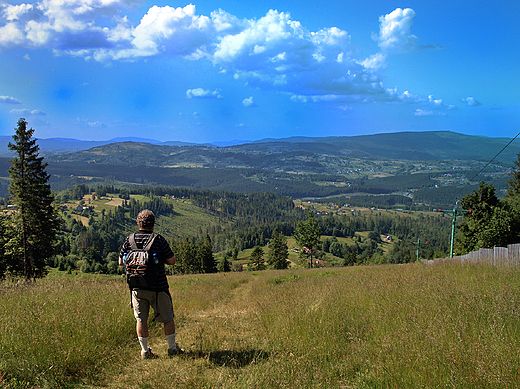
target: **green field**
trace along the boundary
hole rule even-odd
[[[190,236],[196,236],[202,226],[215,225],[219,223],[218,217],[215,216],[201,208],[192,205],[189,199],[173,199],[165,198],[164,201],[173,203],[176,215],[172,217],[159,217],[156,226],[156,231],[163,234],[169,238],[176,238]],[[86,195],[81,202],[86,206],[92,207],[94,212],[93,217],[98,220],[104,212],[114,211],[117,206],[121,205],[122,201],[117,195],[108,194],[91,202],[91,195]],[[69,215],[77,220],[82,220],[84,224],[88,223],[88,218],[82,217],[79,214],[72,212],[80,203],[80,201],[75,201],[64,204],[69,208],[64,217]],[[141,195],[131,195],[130,197],[138,201],[149,201],[151,198]]]
[[[139,359],[139,346],[134,333],[135,323],[129,304],[127,287],[122,278],[110,276],[52,274],[34,284],[0,283],[0,387],[5,388],[279,388],[285,387],[297,388],[517,388],[520,383],[520,271],[454,264],[429,265],[412,264],[339,268],[229,273],[169,277],[176,314],[178,342],[186,351],[185,355],[171,359],[166,356],[167,345],[160,326],[151,322],[151,346],[160,359],[143,361]]]

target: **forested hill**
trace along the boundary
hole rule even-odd
[[[448,131],[432,131],[428,132],[402,132],[346,137],[319,137],[313,138],[297,137],[278,140],[268,139],[236,147],[242,150],[267,150],[271,147],[285,148],[292,151],[301,150],[316,152],[326,152],[338,155],[349,155],[358,157],[383,158],[406,160],[420,160],[459,159],[466,160],[470,159],[489,160],[499,152],[511,139],[505,138],[493,138],[481,136],[471,136]],[[499,160],[509,162],[515,159],[519,149],[520,141],[515,148],[507,149],[500,155]]]
[[[198,167],[212,167],[283,168],[287,164],[295,165],[296,170],[304,170],[316,155],[336,156],[342,158],[363,158],[376,159],[380,158],[415,161],[426,160],[476,160],[487,161],[494,157],[510,140],[506,138],[493,138],[478,136],[470,136],[447,131],[439,132],[405,132],[347,137],[338,137],[269,139],[235,146],[219,148],[205,145],[197,146],[175,146],[138,142],[121,142],[108,144],[77,152],[51,156],[51,160],[58,162],[87,162],[169,167],[179,166]],[[519,148],[514,142],[512,146],[507,148],[495,161],[509,164],[516,159]],[[300,164],[303,169],[297,169]]]
[[[276,140],[272,139],[229,147],[173,145],[131,141],[111,143],[72,153],[46,152],[42,150],[46,160],[53,190],[60,190],[84,182],[122,182],[143,185],[160,185],[239,192],[271,192],[297,198],[334,196],[353,193],[382,194],[413,192],[422,202],[439,207],[453,201],[453,194],[465,186],[465,193],[482,180],[494,182],[500,190],[508,180],[508,169],[518,157],[520,141],[511,143],[485,172],[479,173],[484,165],[505,147],[511,139],[470,136],[445,131],[441,132],[407,132],[349,137],[291,138]],[[0,157],[0,198],[7,195],[8,159]]]
[[[135,138],[120,138],[109,141],[98,142],[69,139],[42,139],[38,141],[41,150],[45,155],[49,153],[67,155],[67,160],[119,163],[128,163],[130,153],[135,161],[148,160],[145,164],[157,166],[181,162],[218,164],[228,162],[249,167],[266,167],[262,157],[266,154],[282,154],[289,158],[303,154],[323,154],[344,157],[383,158],[415,161],[420,160],[458,159],[465,160],[474,159],[487,161],[497,154],[511,139],[505,138],[495,138],[465,135],[448,131],[431,131],[427,132],[401,132],[356,136],[322,137],[296,137],[280,139],[266,139],[236,146],[220,147],[209,145],[200,145],[177,142],[162,142]],[[497,162],[509,163],[515,159],[520,148],[514,144],[498,156]],[[12,138],[0,136],[0,156],[8,157],[7,144]]]

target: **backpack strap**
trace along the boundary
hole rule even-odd
[[[143,244],[143,250],[150,250],[157,235],[156,233],[152,233],[149,237],[147,241]],[[128,236],[128,238],[131,250],[138,250],[137,243],[136,245],[135,238],[135,233],[134,233]]]
[[[129,242],[131,250],[136,250],[138,249],[135,241],[135,233],[130,235],[129,236]]]
[[[157,235],[156,233],[152,233],[148,239],[148,240],[145,245],[144,243],[143,249],[149,251],[151,248]]]

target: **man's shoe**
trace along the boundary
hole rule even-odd
[[[168,354],[169,356],[173,356],[181,354],[184,354],[185,351],[184,350],[180,348],[176,345],[175,347],[171,348],[168,349]]]
[[[159,358],[152,352],[151,348],[147,348],[149,349],[145,351],[143,350],[141,350],[141,359],[152,359]]]

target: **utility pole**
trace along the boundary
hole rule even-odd
[[[417,242],[410,242],[413,244],[417,247],[416,254],[416,260],[418,263],[419,259],[419,251],[421,247],[421,245],[425,245],[429,243],[427,242],[423,243],[422,241],[421,243],[419,238]]]
[[[454,208],[453,210],[445,210],[439,209],[438,212],[442,212],[446,214],[448,214],[452,216],[452,222],[451,241],[450,254],[450,258],[453,258],[454,252],[454,239],[456,222],[456,218],[463,215],[467,213],[471,213],[471,208],[470,210],[466,210]]]

